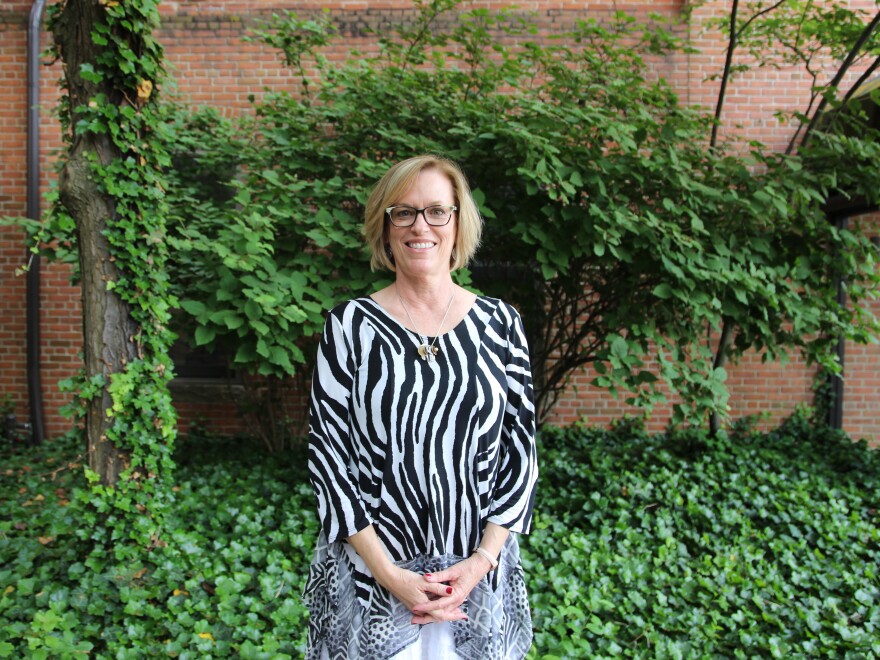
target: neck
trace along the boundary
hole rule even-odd
[[[445,308],[457,287],[448,273],[444,277],[428,280],[422,280],[414,281],[408,278],[398,278],[395,282],[396,293],[402,298],[411,309],[431,309],[435,310],[439,307]]]

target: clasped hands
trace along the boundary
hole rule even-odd
[[[412,624],[420,624],[467,619],[467,616],[460,608],[474,587],[492,569],[488,562],[480,556],[476,555],[465,559],[444,570],[431,574],[422,575],[401,568],[385,586],[413,613]]]

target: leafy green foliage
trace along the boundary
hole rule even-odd
[[[155,654],[164,657],[301,657],[305,642],[307,613],[300,598],[318,527],[311,492],[300,467],[287,464],[293,454],[275,460],[258,451],[243,455],[239,444],[189,437],[184,449],[199,461],[190,465],[184,457],[173,489],[163,544],[138,558],[108,550],[102,555],[84,552],[83,532],[96,522],[82,511],[81,501],[88,489],[70,441],[57,441],[34,452],[4,455],[5,473],[0,501],[0,657],[67,657],[94,652],[127,659]]]
[[[255,36],[282,50],[283,60],[298,71],[318,71],[296,94],[272,93],[238,126],[208,121],[201,115],[176,120],[171,147],[197,169],[220,162],[218,154],[232,155],[239,168],[214,180],[236,194],[220,202],[196,193],[190,182],[169,187],[176,228],[173,274],[197,344],[228,344],[236,362],[266,375],[284,376],[308,359],[310,342],[327,310],[344,298],[367,293],[382,280],[368,271],[358,235],[363,203],[370,186],[392,162],[419,152],[438,152],[458,160],[469,175],[488,225],[472,280],[483,292],[508,298],[523,311],[532,350],[540,416],[546,416],[574,370],[591,363],[598,372],[596,384],[650,408],[667,388],[677,395],[674,422],[700,422],[707,411],[726,411],[725,373],[707,337],[725,327],[734,339],[721,351],[735,360],[747,350],[761,350],[768,359],[783,359],[795,349],[831,370],[837,369],[833,348],[838,334],[864,340],[878,331],[868,306],[876,284],[875,249],[858,230],[829,226],[821,204],[847,177],[876,199],[867,182],[880,176],[870,143],[857,136],[821,142],[823,157],[774,155],[761,143],[706,145],[713,119],[703,109],[684,107],[670,86],[652,76],[644,58],[685,48],[662,23],[642,24],[621,13],[602,23],[586,19],[553,40],[538,40],[535,27],[520,14],[462,9],[454,0],[416,3],[412,21],[382,34],[380,54],[365,57],[355,52],[346,64],[328,63],[319,50],[337,38],[328,19],[304,20],[287,13]],[[850,309],[837,303],[837,278],[850,282]],[[842,173],[857,162],[858,174]]]
[[[613,431],[581,429],[546,429],[541,438],[542,469],[536,529],[523,542],[536,630],[534,657],[750,657],[756,654],[773,657],[865,657],[880,654],[880,590],[877,499],[880,464],[877,454],[831,431],[817,428],[798,416],[770,434],[745,433],[711,439],[701,433],[650,437],[638,428],[623,426]]]
[[[611,431],[577,427],[544,429],[540,437],[541,473],[534,530],[520,540],[536,632],[531,658],[622,657],[871,657],[880,654],[880,532],[878,526],[880,455],[798,416],[771,433],[760,434],[743,427],[715,438],[696,432],[649,436],[635,424],[624,424]],[[93,523],[82,518],[78,495],[87,487],[71,441],[58,441],[26,453],[6,444],[0,452],[5,471],[0,486],[0,657],[55,657],[87,653],[109,657],[302,657],[308,616],[300,599],[319,526],[299,454],[268,455],[229,439],[189,437],[181,439],[172,506],[167,515],[168,545],[156,549],[149,559],[83,553],[80,529]]]

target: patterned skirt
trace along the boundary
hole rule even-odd
[[[310,614],[307,660],[370,660],[389,659],[418,643],[423,626],[411,624],[412,614],[402,603],[374,581],[362,560],[348,543],[331,543],[321,534],[316,548],[304,594],[304,600]],[[456,657],[468,660],[521,660],[529,650],[532,640],[532,624],[516,535],[510,534],[499,557],[499,566],[475,586],[462,608],[468,620],[450,622],[446,630],[451,630]],[[435,557],[420,556],[397,565],[418,573],[438,572],[462,560],[459,556],[449,554]],[[446,653],[421,657],[450,658]]]

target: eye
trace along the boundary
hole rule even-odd
[[[393,211],[395,217],[401,219],[407,219],[411,217],[413,213],[413,210],[408,208],[400,208]]]
[[[432,218],[444,218],[448,213],[446,207],[440,206],[430,207],[427,211]]]

